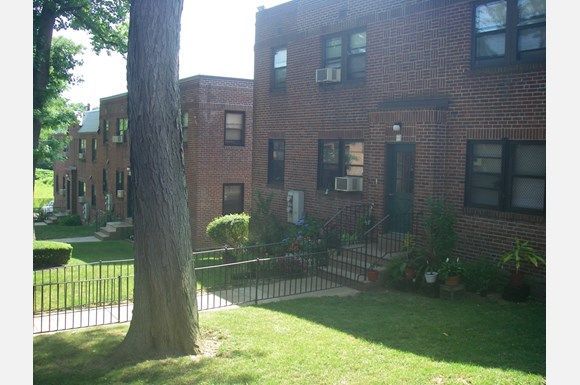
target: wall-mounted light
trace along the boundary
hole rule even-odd
[[[401,129],[402,124],[400,123],[395,123],[393,126],[393,131],[396,132],[400,131]]]

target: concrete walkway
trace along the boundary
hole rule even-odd
[[[253,287],[234,288],[216,292],[203,292],[197,296],[198,308],[200,312],[221,310],[238,308],[243,305],[261,304],[285,300],[313,297],[336,296],[352,296],[360,291],[346,287],[331,287],[336,285],[330,281],[319,278],[315,280],[318,286],[312,287],[312,280],[302,279],[289,280],[261,286],[257,289]],[[124,302],[110,305],[74,310],[64,310],[44,313],[33,316],[33,333],[41,333],[61,331],[85,327],[122,323],[130,321],[132,316],[133,303],[124,300]],[[281,287],[288,288],[294,288],[294,292],[300,292],[297,294],[282,296]],[[299,293],[304,290],[317,290],[306,292]]]
[[[50,239],[49,241],[61,242],[70,243],[75,243],[94,242],[98,242],[102,241],[94,236],[86,236],[84,237],[65,238],[57,239]]]

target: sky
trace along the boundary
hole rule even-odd
[[[200,74],[209,75],[248,78],[253,78],[255,16],[258,6],[269,8],[289,0],[210,0],[206,1],[184,0],[184,6],[182,15],[180,47],[180,79]],[[100,98],[126,92],[126,62],[120,54],[102,52],[98,56],[92,51],[88,34],[83,31],[57,31],[54,36],[65,36],[86,47],[82,56],[83,64],[75,69],[74,74],[84,81],[72,86],[63,95],[74,103],[90,104],[92,109],[98,107]]]

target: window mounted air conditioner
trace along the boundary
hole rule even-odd
[[[316,83],[332,83],[341,81],[341,68],[323,68],[316,70]]]
[[[116,193],[117,198],[124,198],[124,190],[117,190]]]
[[[65,196],[66,192],[66,189],[60,189],[59,191],[59,195],[64,196]]]
[[[85,203],[86,201],[85,196],[78,196],[78,203]]]
[[[363,177],[344,176],[346,177],[335,177],[335,190],[338,191],[350,192],[357,191],[362,191],[363,183]]]
[[[85,153],[78,153],[78,157],[80,160],[84,160],[85,158]]]
[[[112,137],[112,142],[115,143],[123,143],[123,136],[121,135],[115,135],[113,136]]]

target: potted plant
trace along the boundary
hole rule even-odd
[[[514,268],[511,273],[510,280],[504,289],[503,298],[511,301],[518,302],[525,301],[529,295],[530,289],[529,285],[524,282],[524,273],[520,270],[523,264],[527,264],[538,268],[540,264],[546,265],[545,259],[534,251],[535,250],[530,246],[528,241],[522,241],[516,238],[513,249],[501,256],[499,264],[502,267],[509,263],[513,263]]]
[[[425,248],[426,264],[425,279],[427,283],[434,283],[437,278],[437,267],[442,258],[451,255],[455,247],[456,239],[456,234],[454,229],[455,221],[455,214],[453,208],[443,200],[430,198],[428,201],[428,213],[424,221],[423,225],[425,233]]]
[[[458,258],[454,259],[447,258],[441,265],[439,269],[439,274],[441,279],[445,281],[445,285],[450,286],[455,286],[459,284],[460,277],[461,277],[464,271],[464,267]]]
[[[370,282],[377,282],[379,278],[379,270],[376,268],[379,266],[375,265],[371,265],[367,271],[367,277]]]

